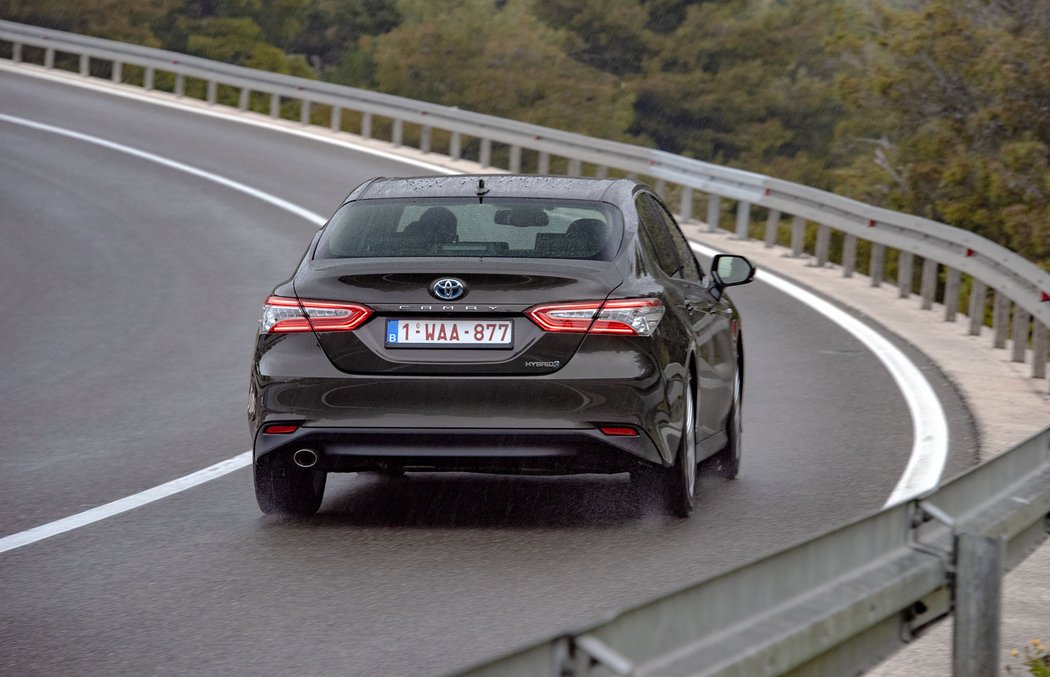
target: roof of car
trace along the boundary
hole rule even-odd
[[[627,179],[606,179],[575,177],[502,174],[378,178],[365,182],[353,190],[346,200],[387,198],[470,197],[478,196],[480,190],[485,197],[558,197],[572,199],[617,202],[630,197],[638,183]]]

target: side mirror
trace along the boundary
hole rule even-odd
[[[746,257],[735,255],[715,255],[712,264],[712,275],[716,287],[721,288],[749,283],[753,280],[756,270]]]

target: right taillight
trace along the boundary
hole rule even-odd
[[[260,322],[260,333],[285,333],[351,331],[363,324],[373,313],[372,309],[358,304],[270,296],[264,306]]]
[[[665,307],[659,299],[642,298],[638,299],[624,299],[551,304],[536,306],[526,311],[527,317],[547,332],[650,336],[654,331],[665,313]]]

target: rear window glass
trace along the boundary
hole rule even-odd
[[[373,199],[348,203],[339,209],[326,227],[315,253],[316,258],[434,257],[494,257],[610,260],[618,250],[622,235],[622,219],[616,207],[603,202],[544,199],[443,199]]]

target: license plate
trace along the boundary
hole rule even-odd
[[[513,346],[513,322],[508,320],[459,320],[387,319],[386,324],[386,335],[385,344],[387,348],[411,347],[454,348],[458,347],[473,348],[508,348]]]

